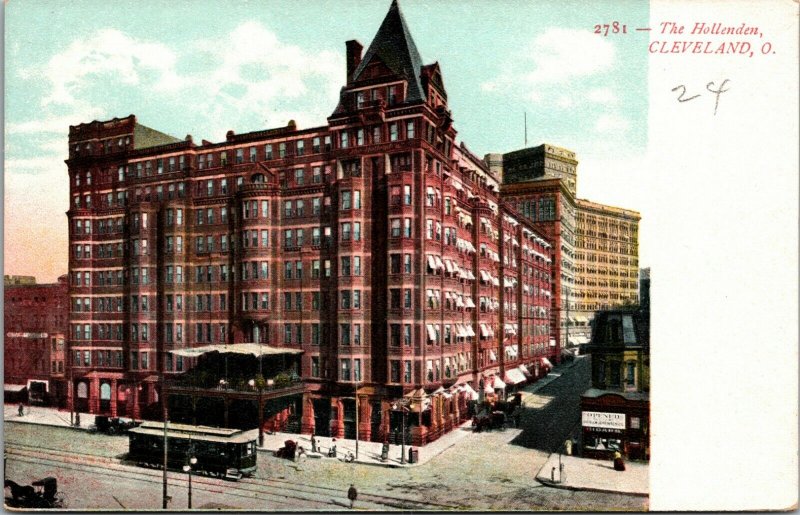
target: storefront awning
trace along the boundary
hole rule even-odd
[[[505,389],[507,385],[506,384],[505,382],[498,377],[494,375],[492,386],[495,389]]]
[[[264,356],[294,354],[292,355],[302,354],[304,351],[300,349],[277,347],[264,344],[250,343],[241,343],[232,345],[222,344],[210,345],[181,349],[170,350],[171,354],[184,357],[197,357],[204,354],[214,352],[237,354],[249,354],[257,357]]]
[[[506,370],[503,380],[507,383],[513,385],[524,383],[526,379],[523,373],[517,368]]]
[[[518,366],[518,369],[527,377],[533,377],[532,375],[524,364],[522,364]]]
[[[28,386],[24,384],[12,384],[4,383],[4,391],[9,392],[20,392]]]
[[[550,368],[554,367],[553,366],[551,362],[546,357],[542,357],[541,360],[544,365]]]

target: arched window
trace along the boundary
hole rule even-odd
[[[110,400],[111,398],[111,386],[107,383],[102,383],[100,386],[100,399],[103,400]]]
[[[77,397],[81,399],[83,399],[87,398],[88,394],[88,388],[87,383],[83,382],[79,382],[77,386]]]

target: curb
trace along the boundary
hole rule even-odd
[[[25,420],[3,419],[3,424],[22,424],[44,426],[69,429],[76,431],[81,431],[88,432],[88,427],[78,426],[79,427],[67,425],[51,424],[44,422],[39,422],[35,421]]]
[[[536,480],[543,485],[548,487],[566,490],[579,491],[587,491],[591,492],[615,494],[649,498],[650,493],[624,491],[598,488],[592,487],[582,487],[562,484],[560,483],[555,483],[549,480],[544,479],[540,479],[537,474]]]
[[[401,469],[418,467],[426,464],[432,459],[448,450],[456,445],[455,441],[425,461],[419,462],[413,464],[409,463],[404,464],[398,463],[393,463],[391,460],[387,462],[373,461],[364,461],[360,459],[351,463],[355,464],[379,467]],[[274,450],[263,448],[257,448],[257,451],[264,453],[268,453],[273,456]],[[323,455],[320,460],[321,462],[325,462],[328,457]],[[284,460],[290,463],[300,463],[292,460]],[[336,461],[342,461],[337,456]]]

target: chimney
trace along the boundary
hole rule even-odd
[[[354,72],[360,63],[361,62],[363,46],[356,40],[350,40],[346,42],[346,54],[347,76],[347,80],[350,80]]]

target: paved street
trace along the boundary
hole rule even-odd
[[[551,451],[560,445],[579,420],[578,397],[588,383],[588,360],[579,360],[573,367],[560,369],[562,376],[536,393],[523,395],[526,409],[522,417],[523,428],[471,434],[423,466],[407,469],[394,469],[323,459],[308,459],[298,464],[260,453],[256,477],[236,483],[203,477],[193,478],[193,507],[204,505],[266,510],[314,509],[319,510],[346,509],[346,490],[352,482],[361,492],[356,506],[365,509],[586,510],[646,510],[647,500],[640,497],[549,488],[535,481],[535,475],[546,462]],[[18,482],[27,482],[48,475],[56,475],[72,509],[113,508],[158,509],[161,505],[161,471],[121,465],[118,460],[127,452],[127,438],[85,433],[63,428],[8,423],[5,427],[6,446],[10,449],[6,476]],[[186,508],[187,483],[185,474],[170,473],[170,493],[173,497],[172,508]],[[34,453],[43,450],[56,455],[51,461],[44,461]],[[63,452],[92,454],[98,462],[91,462],[86,455],[59,454]]]

